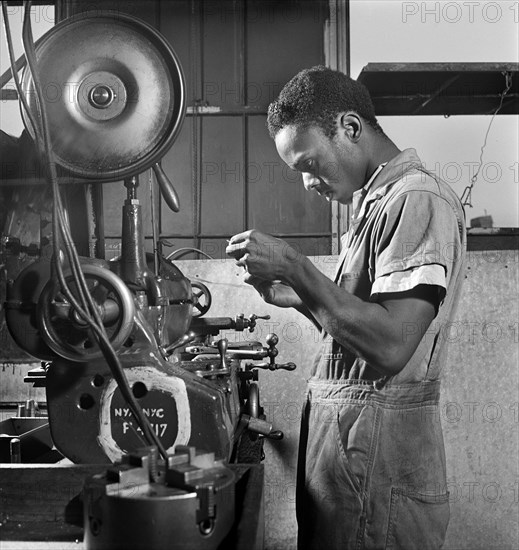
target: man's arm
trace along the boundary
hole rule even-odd
[[[322,328],[311,313],[293,288],[283,282],[277,281],[270,281],[256,277],[246,272],[244,282],[254,287],[266,303],[283,308],[294,308],[310,320],[319,331]]]
[[[298,269],[292,270],[287,274],[287,282],[292,286],[308,309],[323,328],[339,343],[364,360],[383,375],[395,375],[406,365],[435,316],[437,304],[437,288],[433,286],[420,285],[409,291],[380,295],[377,302],[366,302],[340,288],[316,268],[307,258],[303,258]]]
[[[416,349],[423,335],[434,318],[437,304],[437,288],[421,285],[410,291],[391,294],[381,294],[377,302],[366,302],[340,288],[316,268],[308,258],[299,254],[284,242],[253,230],[232,237],[227,253],[238,259],[238,264],[244,266],[248,272],[248,276],[267,281],[281,281],[293,289],[313,319],[342,345],[366,361],[383,375],[395,375],[403,368]],[[406,330],[410,325],[417,328],[412,331]]]

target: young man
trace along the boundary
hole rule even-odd
[[[351,228],[344,237],[335,280],[328,279],[305,257],[290,249],[284,242],[254,230],[233,236],[227,250],[246,269],[245,281],[254,286],[266,302],[283,307],[293,307],[311,319],[322,330],[322,345],[312,370],[302,422],[298,474],[297,513],[299,527],[298,546],[302,549],[430,549],[442,547],[449,518],[443,439],[438,411],[439,380],[445,357],[441,329],[452,318],[464,276],[462,267],[466,242],[464,216],[460,202],[451,189],[432,174],[426,172],[413,149],[400,151],[379,127],[367,89],[345,75],[319,66],[296,74],[269,108],[268,125],[279,155],[288,166],[301,172],[305,187],[342,204],[352,204]]]

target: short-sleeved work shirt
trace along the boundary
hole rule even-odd
[[[354,194],[352,204],[353,214],[349,231],[343,236],[342,249],[334,281],[347,291],[366,301],[375,301],[384,293],[404,292],[422,284],[435,286],[438,290],[438,313],[431,326],[427,329],[414,354],[402,371],[390,380],[398,384],[437,379],[441,370],[445,327],[451,319],[459,297],[459,292],[463,277],[463,263],[466,241],[464,214],[459,200],[452,189],[433,174],[426,171],[414,149],[406,149],[377,170],[368,183]],[[323,334],[322,347],[314,365],[312,376],[317,379],[340,380],[355,379],[378,380],[381,376],[371,366],[332,339],[330,335]],[[402,339],[408,337],[420,329],[410,323],[402,325]]]

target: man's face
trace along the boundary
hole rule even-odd
[[[315,191],[330,201],[335,200],[343,204],[351,202],[353,193],[364,185],[364,179],[365,171],[360,153],[359,147],[348,139],[347,134],[339,129],[338,134],[331,139],[326,136],[320,128],[314,126],[306,129],[299,129],[293,126],[286,126],[275,136],[275,142],[278,153],[283,160],[289,167],[302,173],[303,182],[306,189]]]

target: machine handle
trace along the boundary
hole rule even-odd
[[[221,361],[221,368],[227,370],[228,370],[228,366],[226,360],[226,355],[228,344],[228,340],[225,338],[223,338],[218,341],[217,346],[220,355]]]
[[[296,369],[297,368],[295,363],[291,362],[287,362],[287,363],[280,364],[276,364],[276,370],[281,369],[289,371],[292,371]]]
[[[189,343],[193,341],[196,337],[195,333],[190,331],[185,334],[162,350],[166,355],[170,355],[174,350],[184,346]]]
[[[253,417],[247,414],[241,414],[240,421],[244,427],[251,432],[257,434],[261,437],[265,437],[274,440],[282,440],[285,434],[280,430],[274,430],[271,423],[263,419]]]
[[[152,167],[163,197],[170,209],[174,212],[178,212],[180,207],[179,202],[179,198],[177,193],[172,183],[167,176],[161,166],[157,162]]]
[[[283,370],[292,371],[297,368],[295,363],[291,362],[286,363],[278,364],[272,362],[270,363],[259,363],[246,365],[251,368],[256,368],[274,371],[282,369]]]

